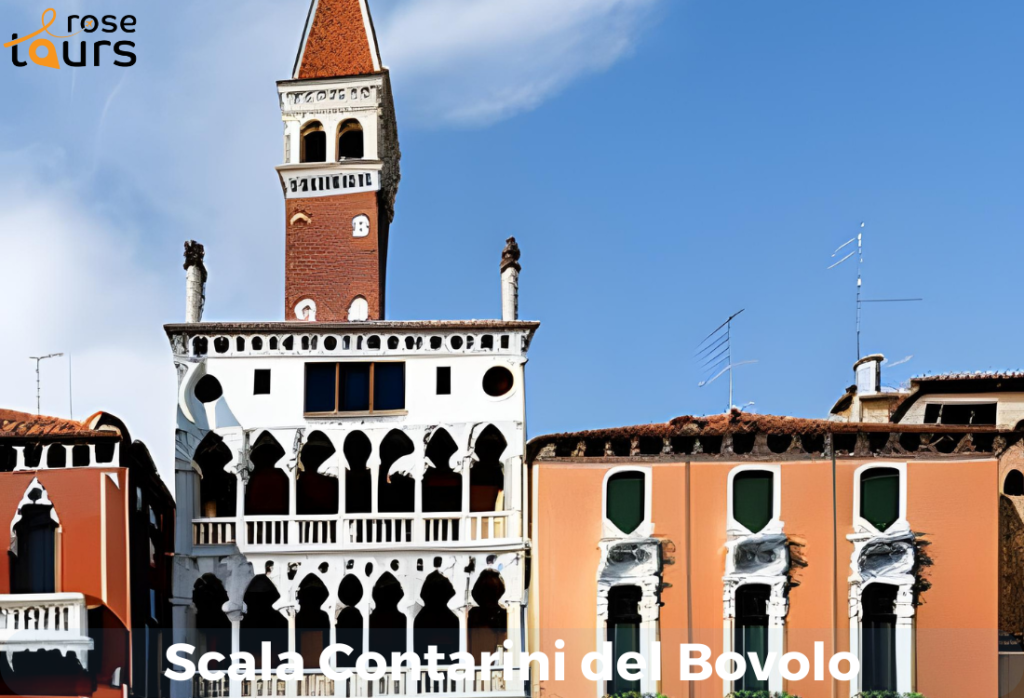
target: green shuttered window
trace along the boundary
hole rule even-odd
[[[607,482],[606,501],[607,518],[623,533],[628,535],[637,529],[645,519],[645,473],[632,471],[617,473],[609,478]]]
[[[860,516],[882,532],[889,528],[900,516],[899,506],[900,492],[900,472],[894,468],[872,468],[861,473],[860,480]]]
[[[733,480],[733,518],[754,534],[759,532],[774,518],[774,473],[762,470],[748,470],[737,473]]]

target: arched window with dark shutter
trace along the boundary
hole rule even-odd
[[[11,592],[15,594],[46,594],[55,592],[56,584],[56,532],[58,525],[51,516],[52,506],[30,504],[22,506],[19,512],[21,517],[14,527],[17,543],[11,554]]]
[[[735,474],[733,479],[732,496],[733,518],[752,533],[759,533],[774,517],[774,474],[766,470],[744,470]]]
[[[900,518],[900,471],[895,468],[878,467],[865,470],[860,474],[860,516],[882,533]]]
[[[646,519],[646,474],[639,471],[626,471],[613,474],[606,482],[606,517],[621,532],[626,535],[633,533]]]

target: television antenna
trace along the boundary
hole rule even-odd
[[[757,360],[750,360],[733,362],[732,358],[731,335],[731,322],[745,310],[741,309],[727,318],[728,319],[710,333],[698,346],[695,353],[697,359],[701,364],[700,369],[705,378],[698,383],[699,388],[709,385],[728,372],[729,376],[729,400],[727,412],[732,408],[734,387],[733,369],[739,366],[757,363]]]
[[[54,353],[43,356],[33,357],[28,357],[36,362],[37,392],[37,415],[41,415],[41,392],[40,369],[40,362],[46,359],[60,357],[64,355],[63,353]]]
[[[861,222],[858,234],[838,247],[832,254],[832,258],[836,257],[846,248],[856,242],[856,248],[851,251],[837,261],[828,266],[826,270],[834,269],[850,259],[856,257],[857,272],[856,285],[856,361],[861,359],[861,329],[862,309],[863,303],[887,303],[916,302],[923,301],[924,298],[862,299],[862,285],[863,245],[863,231],[865,223]]]

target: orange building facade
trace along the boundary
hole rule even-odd
[[[163,485],[144,445],[132,442],[122,422],[101,412],[82,423],[3,410],[0,414],[0,525],[0,543],[8,552],[0,558],[0,692],[8,695],[143,696],[166,695],[166,686],[159,676],[158,657],[163,649],[163,628],[169,625],[170,564],[166,552],[171,552],[174,510],[171,495]]]
[[[930,698],[979,698],[1006,695],[999,667],[1000,503],[1002,482],[1021,460],[1020,434],[993,427],[842,423],[745,415],[736,411],[707,419],[681,418],[666,424],[541,437],[530,442],[533,560],[530,594],[532,648],[555,656],[557,639],[565,641],[565,681],[533,679],[540,696],[591,697],[630,690],[659,691],[669,696],[724,696],[741,689],[785,691],[803,698],[844,697],[871,690],[919,692]],[[714,675],[702,681],[680,681],[681,643],[701,643],[711,648],[711,664],[722,652],[801,652],[813,661],[817,642],[826,662],[836,652],[853,652],[862,664],[854,682],[832,680],[825,665],[820,681],[813,670],[802,680],[786,680],[777,670],[762,684],[749,673],[732,682]],[[605,641],[613,641],[613,657],[635,650],[649,665],[660,648],[661,679],[631,682],[586,680],[579,669],[581,659]]]

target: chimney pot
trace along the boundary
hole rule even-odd
[[[186,315],[185,320],[188,324],[201,322],[205,303],[205,286],[207,279],[207,270],[204,263],[204,257],[205,253],[203,245],[193,240],[185,241],[185,261],[183,266],[187,273],[186,278]]]
[[[513,321],[518,319],[518,278],[521,268],[519,261],[521,253],[514,237],[509,237],[503,250],[500,266],[501,278],[502,321]]]

